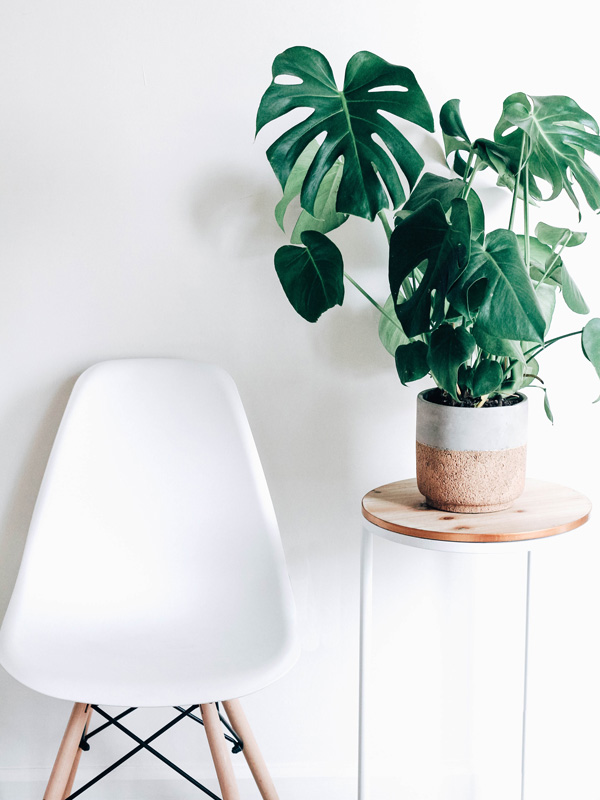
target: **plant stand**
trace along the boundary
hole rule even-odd
[[[520,551],[526,555],[527,563],[523,684],[523,714],[521,764],[521,800],[525,797],[525,763],[530,582],[532,552],[539,547],[545,546],[559,535],[583,525],[589,517],[592,503],[584,495],[566,487],[541,481],[527,480],[525,491],[511,508],[493,513],[459,514],[428,508],[416,486],[416,480],[411,479],[385,485],[371,491],[363,498],[362,511],[364,518],[361,559],[359,718],[358,800],[368,800],[368,786],[366,766],[367,724],[372,602],[373,537],[377,535],[393,542],[407,546],[454,553],[488,554]]]

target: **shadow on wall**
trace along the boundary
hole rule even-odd
[[[36,431],[32,434],[15,487],[11,494],[6,514],[0,525],[0,563],[1,567],[0,594],[0,618],[3,617],[15,583],[35,503],[51,449],[70,394],[78,375],[65,381],[49,402]],[[9,414],[3,421],[2,431],[10,431],[13,426],[13,415]],[[19,421],[22,417],[22,407],[15,408],[14,419]],[[0,432],[0,439],[4,438],[4,433]]]
[[[258,181],[253,174],[241,169],[215,172],[203,175],[191,197],[190,208],[193,226],[201,236],[203,242],[227,256],[234,256],[242,262],[251,260],[257,257],[266,257],[272,265],[274,251],[287,241],[279,229],[273,215],[273,209],[280,196],[277,181]]]
[[[264,309],[272,303],[287,303],[275,272],[273,262],[276,249],[287,244],[296,218],[291,205],[286,220],[286,233],[281,232],[275,220],[273,210],[280,197],[277,180],[259,181],[250,173],[240,171],[210,174],[204,177],[191,202],[193,224],[205,243],[214,251],[223,254],[223,270],[231,269],[231,258],[235,259],[236,276],[230,290],[259,292]],[[315,331],[311,339],[316,360],[324,361],[328,370],[365,376],[376,375],[394,368],[393,358],[385,351],[378,338],[379,313],[364,298],[353,295],[358,291],[346,282],[346,299],[343,309],[336,307],[325,313],[315,325],[304,323]],[[343,252],[362,251],[364,228],[359,222],[352,230],[351,222],[343,231],[344,243],[341,247]],[[297,313],[288,305],[290,321]],[[260,320],[260,308],[256,308],[257,325]],[[387,252],[380,247],[382,258],[387,259]],[[334,231],[332,237],[340,236]]]

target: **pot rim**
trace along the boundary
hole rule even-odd
[[[484,411],[488,412],[498,410],[506,411],[512,408],[522,408],[522,403],[528,403],[528,397],[522,392],[514,392],[511,396],[516,396],[520,397],[520,402],[508,405],[484,407],[480,408],[464,406],[451,406],[433,402],[427,399],[426,395],[437,387],[431,387],[420,392],[417,397],[417,401],[420,401],[430,406],[442,408],[450,412],[471,412],[475,411],[479,412]]]
[[[416,406],[416,438],[419,443],[435,448],[459,451],[473,451],[504,450],[525,445],[527,441],[528,404],[526,395],[521,395],[521,401],[512,405],[483,408],[457,407],[438,404],[427,400],[423,392],[418,395]]]

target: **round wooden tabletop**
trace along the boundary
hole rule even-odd
[[[570,531],[584,524],[588,520],[591,510],[591,501],[584,495],[563,485],[528,479],[524,493],[509,509],[481,514],[445,512],[428,507],[417,488],[416,479],[409,479],[388,484],[374,489],[362,499],[363,516],[374,525],[392,532],[420,538],[458,542],[510,542],[543,538]]]

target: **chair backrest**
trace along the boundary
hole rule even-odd
[[[84,657],[86,645],[104,636],[131,648],[141,647],[149,660],[169,637],[193,642],[196,635],[217,642],[215,656],[230,665],[239,657],[241,667],[233,669],[230,698],[244,694],[243,666],[249,651],[255,678],[246,687],[252,691],[283,673],[295,660],[294,606],[276,521],[264,475],[234,380],[220,368],[187,360],[146,358],[109,361],[90,367],[77,381],[62,420],[39,493],[17,582],[0,635],[0,662],[18,680],[47,694],[88,701],[64,692],[60,675],[65,673],[64,652],[73,654],[67,642],[76,639]],[[46,650],[43,662],[38,664],[42,645]]]

